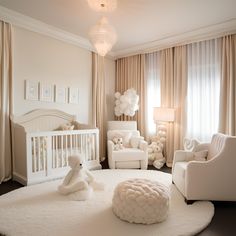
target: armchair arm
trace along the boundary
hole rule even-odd
[[[114,143],[110,140],[107,141],[108,156],[108,160],[109,168],[114,169],[115,167],[115,163],[113,159],[113,155],[112,155],[114,148]]]
[[[176,152],[175,150],[173,161],[172,168],[172,172],[174,171],[174,167],[176,162],[187,161],[191,159],[192,159],[193,155],[193,152],[190,151],[178,150]]]
[[[110,140],[108,140],[107,143],[108,151],[108,155],[111,154],[111,153],[114,149],[114,143]]]
[[[146,141],[142,140],[140,140],[139,145],[139,149],[144,150],[142,151],[147,152],[148,150],[148,143]]]
[[[187,161],[193,157],[193,152],[189,151],[180,150],[176,150],[174,154],[173,164],[177,162],[183,161]]]

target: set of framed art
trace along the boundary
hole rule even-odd
[[[79,89],[74,87],[69,87],[54,85],[36,81],[29,80],[25,80],[25,99],[27,100],[40,101],[48,102],[65,103],[78,104],[79,102]]]

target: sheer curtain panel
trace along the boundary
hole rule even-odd
[[[0,43],[0,71],[1,69],[0,78],[0,182],[9,180],[11,177],[11,164],[12,160],[11,155],[11,146],[10,123],[10,115],[12,112],[12,100],[13,102],[12,93],[12,32],[11,25],[7,23],[0,21],[1,40]]]
[[[146,85],[146,112],[145,110],[146,118],[146,135],[147,137],[151,136],[156,135],[156,124],[154,123],[153,116],[153,107],[159,107],[160,105],[160,96],[161,98],[160,91],[160,52],[153,52],[155,53],[150,53],[145,55],[145,59],[146,67],[145,71]]]
[[[215,39],[211,40],[205,41],[190,44],[187,46],[188,54],[188,83],[187,106],[187,137],[192,138],[196,138],[203,142],[207,142],[211,140],[212,134],[216,133],[218,128],[219,118],[219,108],[220,86],[220,39]]]

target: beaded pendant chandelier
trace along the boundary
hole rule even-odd
[[[97,23],[97,24],[92,27],[89,32],[89,37],[91,42],[100,56],[105,56],[111,49],[116,42],[117,41],[117,37],[116,32],[112,25],[110,25],[107,18],[103,16]],[[117,1],[115,0],[87,0],[90,7],[96,11],[102,12],[106,12],[113,11],[117,6]]]
[[[93,44],[99,55],[104,56],[110,51],[112,47],[115,43],[117,39],[117,37],[116,33],[114,29],[109,23],[106,17],[102,17],[97,23],[97,24],[90,29],[89,34],[90,40],[92,44]]]

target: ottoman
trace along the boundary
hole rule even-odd
[[[115,189],[112,201],[112,206],[114,214],[123,220],[133,223],[151,224],[161,222],[165,220],[168,215],[170,194],[169,193],[169,188],[159,182],[146,179],[132,179],[125,181],[118,184]]]

